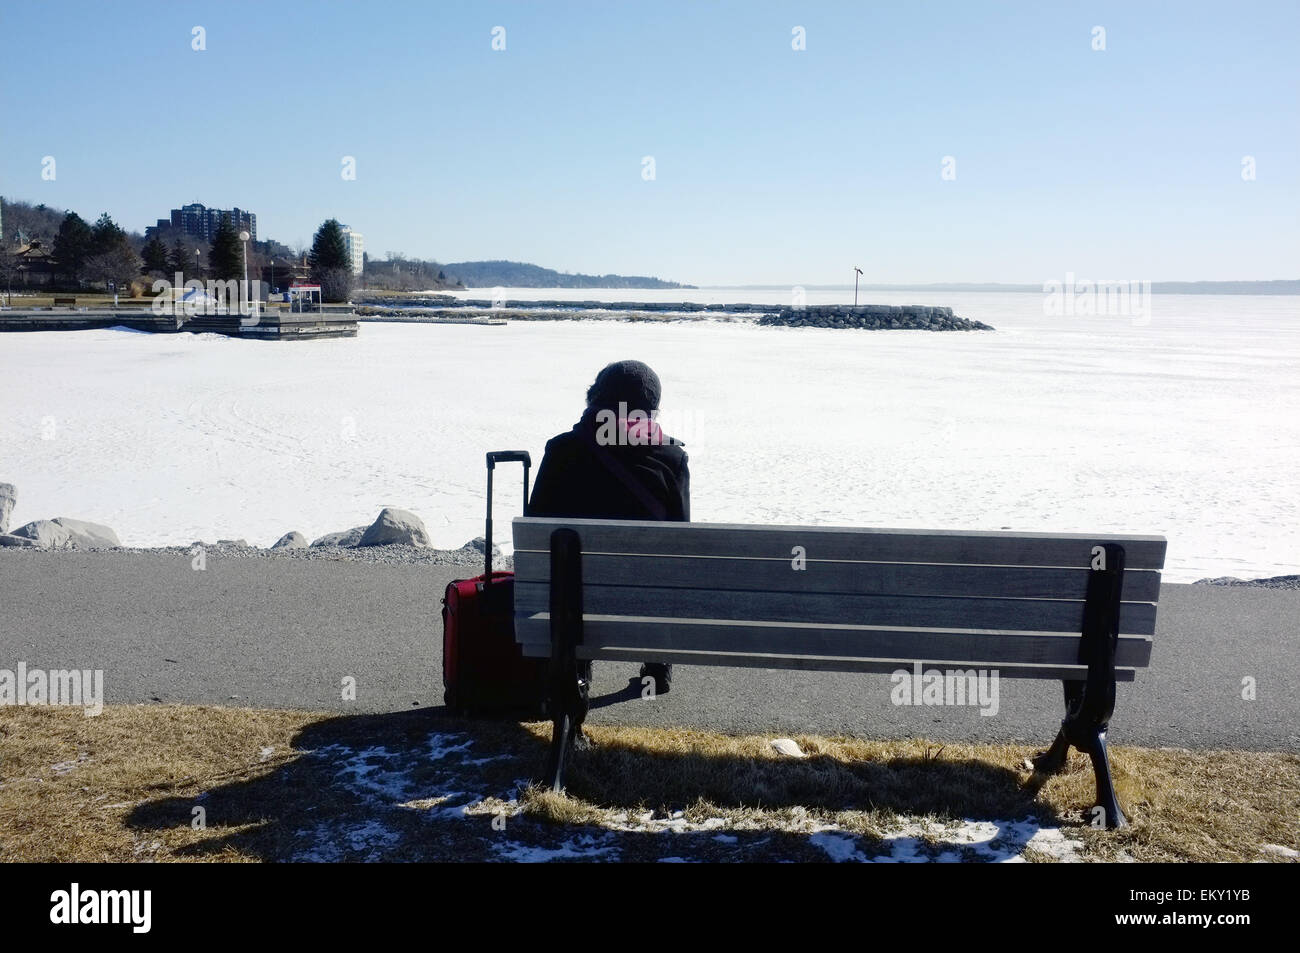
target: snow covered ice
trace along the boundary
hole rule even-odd
[[[264,547],[291,529],[315,536],[370,522],[384,505],[410,509],[424,520],[437,547],[453,548],[482,533],[485,450],[527,448],[538,462],[547,438],[572,426],[594,373],[609,360],[635,357],[654,365],[664,382],[663,422],[691,453],[692,515],[696,521],[1166,534],[1170,582],[1222,575],[1263,576],[1300,572],[1300,308],[1295,297],[1154,295],[1149,323],[1122,317],[1048,317],[1037,294],[871,292],[867,302],[943,304],[998,331],[949,333],[761,328],[746,322],[511,322],[504,327],[363,324],[358,338],[298,343],[256,342],[209,335],[147,335],[108,331],[7,334],[0,338],[0,478],[19,487],[14,524],[63,515],[112,525],[128,547],[243,537]],[[658,291],[657,300],[788,301],[789,292]],[[511,291],[509,297],[633,300],[642,292]],[[512,479],[501,481],[499,519],[518,511]],[[844,298],[810,291],[809,305]]]

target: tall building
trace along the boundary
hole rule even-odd
[[[199,203],[192,203],[170,211],[170,219],[159,219],[155,227],[160,228],[171,226],[193,237],[209,242],[219,228],[222,216],[229,216],[236,231],[248,231],[253,241],[257,240],[256,215],[246,210],[208,208]],[[147,228],[146,235],[152,230]]]
[[[362,275],[364,267],[364,242],[362,234],[345,225],[341,228],[347,252],[351,262],[352,271],[354,275]]]

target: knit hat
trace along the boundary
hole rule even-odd
[[[588,407],[617,410],[621,401],[629,412],[639,410],[647,414],[658,411],[661,394],[661,383],[655,372],[643,362],[632,360],[613,362],[601,370],[587,392]]]

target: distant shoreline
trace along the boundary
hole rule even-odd
[[[1149,291],[1154,294],[1259,295],[1281,296],[1300,295],[1300,279],[1253,281],[1151,282]],[[1044,287],[1040,284],[956,283],[936,283],[932,284],[859,284],[858,291],[915,292],[945,292],[962,293],[979,292],[1044,294]],[[810,291],[851,291],[855,287],[851,284],[771,285],[700,285],[699,290],[718,290],[789,291],[791,287],[798,286]],[[1089,281],[1079,277],[1078,282]]]

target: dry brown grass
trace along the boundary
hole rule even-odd
[[[945,840],[940,829],[965,818],[996,823],[1033,817],[1079,844],[1073,853],[1086,860],[1188,861],[1267,860],[1265,844],[1300,847],[1300,758],[1295,755],[1118,748],[1114,753],[1117,787],[1133,825],[1116,833],[1091,829],[1085,819],[1093,795],[1090,763],[1075,753],[1067,771],[1034,792],[1022,762],[1032,748],[795,736],[807,757],[798,760],[775,754],[767,737],[736,737],[701,731],[590,726],[594,747],[575,756],[565,796],[515,784],[539,773],[550,725],[461,721],[426,712],[346,717],[303,712],[161,705],[108,707],[97,719],[69,709],[0,708],[0,861],[54,861],[364,859],[401,860],[485,860],[530,857],[654,860],[677,855],[706,860],[827,860],[827,852],[810,842],[809,832],[832,827],[868,855],[888,851],[903,824],[926,849],[981,858]],[[1022,843],[1010,846],[1030,860],[1054,859]],[[206,811],[206,827],[192,826],[196,805]]]
[[[1250,861],[1271,858],[1259,850],[1265,844],[1300,847],[1300,757],[1279,753],[1216,752],[1120,747],[1112,751],[1116,788],[1133,824],[1120,831],[1094,830],[1088,822],[1095,780],[1087,757],[1073,752],[1066,772],[1047,780],[1035,796],[1024,762],[1036,749],[1013,745],[941,743],[921,740],[880,741],[795,735],[807,759],[777,756],[766,737],[735,737],[706,732],[591,726],[587,731],[597,746],[570,780],[568,798],[533,791],[524,799],[527,811],[568,822],[580,817],[589,824],[595,804],[617,812],[691,804],[690,814],[727,818],[732,826],[778,824],[794,810],[800,823],[809,818],[874,839],[887,835],[900,816],[923,815],[941,823],[967,818],[1020,818],[1032,813],[1053,819],[1083,844],[1081,855],[1092,860],[1178,861]]]

